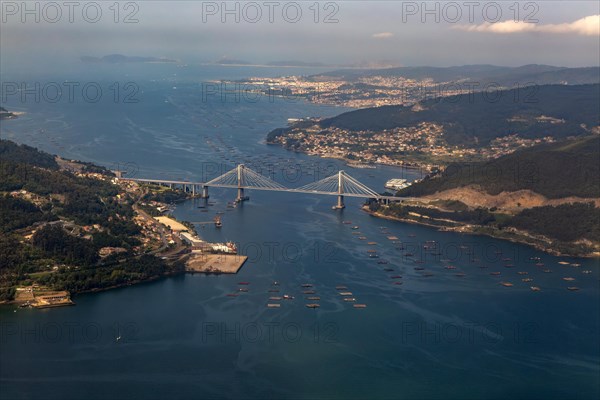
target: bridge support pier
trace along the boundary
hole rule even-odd
[[[208,199],[209,198],[208,187],[209,186],[202,186],[202,192],[200,197],[204,199]]]
[[[239,187],[237,197],[235,201],[237,203],[241,203],[250,199],[246,196],[244,194],[244,188]]]
[[[333,209],[340,210],[345,208],[344,200],[344,196],[342,195],[338,195],[338,198],[337,205],[333,207]]]

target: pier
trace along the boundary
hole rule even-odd
[[[236,274],[241,268],[247,260],[247,256],[235,254],[199,254],[195,255],[192,255],[190,259],[186,262],[186,266],[185,268],[186,272],[211,273],[215,273]]]

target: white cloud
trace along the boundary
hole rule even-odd
[[[380,32],[382,33],[377,33],[372,35],[372,38],[379,39],[386,39],[390,38],[394,36],[394,34],[390,32]]]
[[[487,22],[477,25],[458,25],[453,27],[456,29],[473,32],[487,32],[503,34],[507,34],[525,32],[534,32],[564,34],[575,34],[587,36],[600,36],[600,15],[591,15],[569,23],[553,24],[541,24],[522,22],[518,22],[510,20],[496,23],[491,23]]]

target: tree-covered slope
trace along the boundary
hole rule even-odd
[[[422,122],[429,122],[443,125],[447,142],[452,145],[485,146],[495,138],[513,134],[526,138],[538,138],[548,136],[562,138],[570,136],[587,134],[591,128],[596,127],[600,124],[600,84],[592,85],[557,85],[535,86],[502,91],[492,90],[426,100],[419,103],[419,107],[395,106],[387,106],[363,109],[344,113],[335,117],[322,120],[320,124],[322,128],[335,127],[353,131],[367,130],[378,131],[415,126]]]
[[[519,190],[528,189],[550,198],[559,198],[573,196],[588,198],[600,198],[600,136],[595,135],[544,145],[536,146],[489,161],[477,163],[458,163],[448,166],[440,176],[421,181],[400,192],[404,196],[422,196],[445,190],[471,185],[478,185],[486,192],[493,195],[504,191],[511,192]]]

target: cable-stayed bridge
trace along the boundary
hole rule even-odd
[[[237,189],[236,202],[242,202],[249,199],[245,194],[245,190],[276,191],[281,192],[300,193],[337,196],[337,203],[334,209],[344,209],[344,197],[350,197],[372,199],[379,201],[397,201],[410,200],[411,198],[403,197],[385,196],[378,193],[344,172],[340,171],[333,175],[297,188],[288,188],[277,182],[256,172],[242,164],[241,164],[231,170],[207,182],[196,182],[156,179],[132,178],[119,178],[122,180],[163,185],[173,188],[180,188],[185,191],[193,194],[200,193],[201,198],[209,198],[208,188],[228,188]]]

